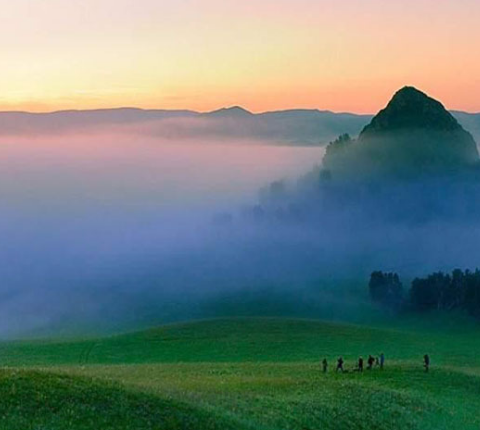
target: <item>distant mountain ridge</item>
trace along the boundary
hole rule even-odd
[[[253,113],[239,106],[234,106],[203,113],[190,110],[175,110],[124,108],[85,110],[67,110],[48,113],[0,112],[0,135],[20,135],[25,134],[44,135],[101,128],[132,127],[140,132],[155,136],[172,138],[195,137],[243,138],[265,140],[269,140],[275,143],[294,145],[326,145],[340,134],[347,133],[356,137],[372,119],[373,115],[367,115],[348,113],[337,113],[312,109],[293,109],[258,113]],[[480,114],[471,114],[463,112],[452,112],[456,119],[480,141]]]

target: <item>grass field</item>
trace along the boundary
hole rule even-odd
[[[3,343],[0,351],[3,368],[0,372],[0,429],[268,429],[480,429],[480,330],[473,324],[450,325],[407,321],[395,325],[372,327],[306,320],[273,319],[222,319],[171,325],[145,331],[106,338],[56,342],[50,341],[29,341]],[[336,374],[333,370],[335,359],[342,354],[348,367],[351,371],[359,355],[378,354],[383,351],[386,356],[386,369]],[[422,355],[427,352],[432,356],[432,369],[427,375],[422,369]],[[330,363],[329,373],[322,374],[319,361],[326,356]]]

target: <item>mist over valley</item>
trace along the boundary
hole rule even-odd
[[[0,333],[5,337],[59,333],[123,330],[165,322],[204,317],[255,315],[336,318],[356,321],[371,318],[372,308],[367,304],[366,283],[372,270],[397,270],[407,279],[436,270],[476,267],[475,249],[480,238],[477,198],[479,188],[478,153],[473,139],[442,106],[420,94],[407,92],[405,101],[394,97],[393,106],[370,123],[372,117],[301,110],[254,115],[237,107],[209,113],[121,110],[28,115],[19,113],[0,114],[2,129],[0,160],[2,211],[0,227],[3,240]],[[432,106],[435,114],[422,117],[419,112]],[[409,107],[417,124],[408,124]],[[343,136],[325,149],[324,142]]]

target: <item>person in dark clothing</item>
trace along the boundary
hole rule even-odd
[[[430,358],[428,354],[425,354],[424,357],[424,362],[425,372],[428,372],[429,370],[430,362]]]
[[[385,360],[385,356],[383,352],[380,355],[380,369],[383,369],[384,367]]]
[[[342,373],[344,372],[344,368],[343,367],[344,361],[342,357],[339,357],[337,361],[337,363],[336,372],[341,371]]]
[[[323,373],[326,373],[328,369],[328,363],[326,358],[324,358],[322,362],[322,365]]]
[[[375,361],[374,357],[371,355],[369,355],[367,362],[368,364],[367,369],[370,370],[373,368],[373,365]]]
[[[361,356],[358,360],[358,370],[359,372],[363,372],[364,366],[364,361],[362,357]]]

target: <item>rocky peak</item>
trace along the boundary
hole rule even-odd
[[[387,105],[385,109],[381,110],[373,119],[370,124],[365,127],[361,134],[361,137],[370,137],[371,135],[400,130],[416,130],[421,129],[441,131],[449,131],[462,130],[461,125],[457,121],[445,108],[440,102],[430,97],[413,87],[407,86],[398,91]]]

